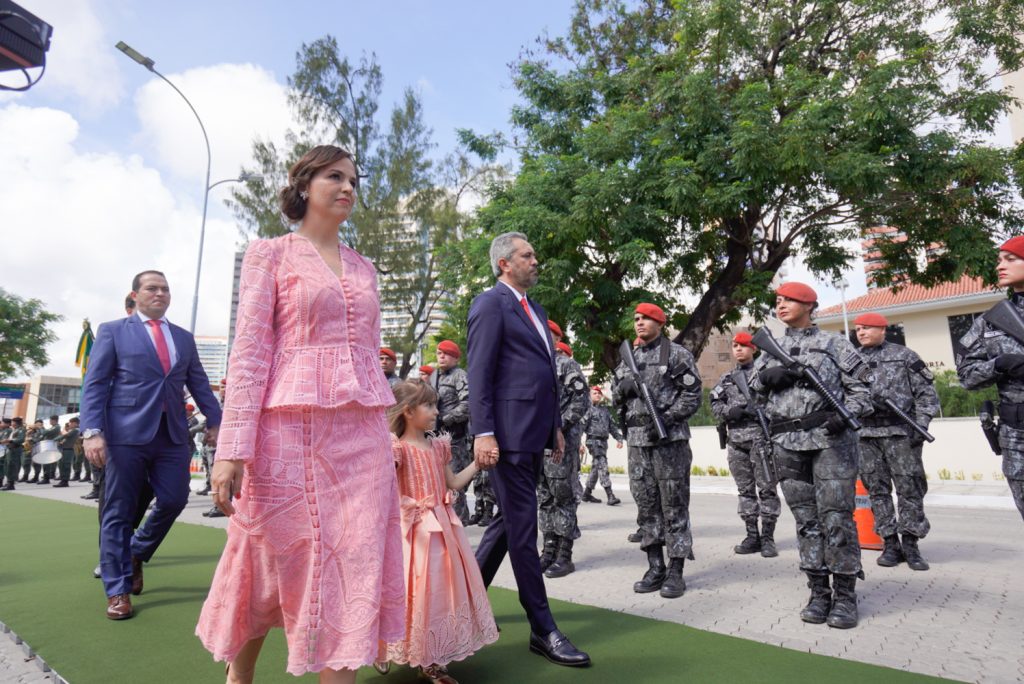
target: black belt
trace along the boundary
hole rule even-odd
[[[863,426],[868,428],[875,427],[887,427],[905,424],[900,418],[892,414],[886,413],[881,413],[877,411],[870,416],[860,419]]]
[[[830,411],[817,411],[797,419],[777,421],[773,421],[770,426],[770,430],[773,435],[797,431],[805,431],[824,425],[835,413]]]
[[[758,423],[754,421],[742,421],[734,422],[726,421],[727,426],[730,430],[737,429],[741,429],[757,427]]]
[[[1024,404],[1007,402],[999,402],[998,412],[1001,423],[1016,429],[1024,429]]]

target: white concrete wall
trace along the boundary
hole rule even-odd
[[[939,481],[939,469],[946,468],[952,473],[963,472],[966,481],[973,481],[973,475],[980,475],[980,481],[991,483],[1001,479],[1001,458],[992,453],[976,418],[951,418],[934,420],[929,429],[936,438],[935,442],[924,446],[924,461],[926,472],[930,480]],[[718,436],[714,427],[698,427],[692,429],[691,449],[694,455],[693,463],[704,468],[712,465],[718,468],[727,468],[726,452],[718,448]],[[616,449],[614,441],[609,442],[609,466],[626,467],[626,449]]]

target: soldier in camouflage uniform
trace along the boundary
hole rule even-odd
[[[885,546],[877,561],[879,566],[892,567],[905,560],[911,569],[924,572],[930,567],[920,554],[917,542],[928,534],[930,524],[923,511],[923,500],[928,488],[922,457],[923,438],[892,413],[883,401],[890,399],[925,430],[939,410],[939,401],[932,375],[918,355],[907,347],[884,340],[888,321],[878,313],[865,313],[854,319],[857,338],[861,345],[861,354],[870,368],[874,380],[871,385],[874,412],[863,420],[864,426],[860,432],[860,477],[869,492],[876,531],[884,540]],[[891,495],[893,484],[897,492],[899,512],[898,522]]]
[[[970,330],[962,337],[956,350],[956,365],[961,384],[968,389],[978,389],[995,384],[999,394],[999,419],[998,441],[1002,454],[1002,470],[1020,514],[1024,517],[1024,344],[994,327],[980,316],[975,318]],[[999,286],[1013,288],[1011,303],[1024,316],[1024,237],[1017,236],[1001,245],[998,257],[997,276]]]
[[[382,347],[379,352],[379,361],[382,369],[389,384],[392,388],[403,380],[396,374],[397,355],[391,348]]]
[[[438,414],[435,432],[451,434],[452,462],[453,472],[460,472],[473,460],[468,429],[469,417],[469,386],[466,371],[457,366],[462,353],[457,344],[450,340],[444,340],[437,345],[437,369],[428,376],[427,382],[438,394]],[[459,492],[452,506],[464,525],[469,524],[469,515],[464,494]]]
[[[33,462],[31,458],[31,453],[42,438],[43,428],[43,420],[36,420],[32,426],[27,430],[26,440],[28,444],[25,449],[25,453],[22,462],[22,482],[36,484],[40,484],[40,474],[42,469],[41,465]],[[33,476],[29,479],[29,473]]]
[[[591,453],[591,470],[581,500],[592,503],[600,503],[600,500],[593,496],[593,489],[599,480],[607,495],[607,505],[613,506],[622,502],[614,495],[608,470],[607,453],[609,436],[615,437],[618,449],[622,447],[623,436],[613,419],[609,410],[603,403],[604,395],[600,386],[593,386],[590,390],[591,405],[585,420],[583,429],[587,451]],[[582,446],[579,453],[583,454]]]
[[[577,520],[577,508],[582,495],[582,488],[579,481],[580,465],[579,451],[584,419],[590,404],[587,384],[581,367],[572,357],[572,349],[561,340],[560,330],[554,322],[548,321],[556,343],[556,369],[560,392],[560,412],[565,446],[563,458],[557,464],[550,455],[546,456],[537,490],[539,509],[537,522],[545,540],[539,563],[547,578],[557,578],[566,576],[575,570],[572,559],[573,541],[581,536]]]
[[[0,459],[0,489],[7,489],[4,485],[4,478],[6,474],[9,461],[7,454],[9,447],[10,437],[13,430],[11,419],[5,417],[0,420],[0,450],[4,454]],[[14,486],[14,480],[10,480],[11,488]]]
[[[3,490],[14,490],[23,455],[23,446],[26,436],[26,431],[21,417],[16,416],[12,419],[11,428],[6,439],[7,452],[6,457],[6,470],[7,482],[3,486]]]
[[[667,319],[663,311],[655,304],[643,303],[636,307],[634,318],[635,339],[633,354],[644,384],[650,389],[658,412],[668,433],[665,439],[659,439],[654,423],[640,395],[639,382],[623,361],[615,368],[612,392],[613,406],[625,413],[630,489],[638,508],[637,521],[643,536],[640,547],[647,553],[649,567],[642,579],[632,586],[637,593],[659,592],[663,598],[681,597],[686,589],[683,573],[685,559],[692,559],[692,534],[689,516],[691,453],[689,444],[690,434],[687,419],[697,411],[702,399],[701,382],[692,353],[679,345],[671,342],[660,333]],[[666,569],[663,550],[666,546],[670,566]]]
[[[38,441],[48,440],[57,441],[61,434],[61,429],[59,423],[59,416],[54,415],[49,417],[49,426],[42,427],[37,431],[39,435]],[[52,480],[56,478],[58,463],[50,463],[42,466],[42,470],[43,478],[39,484],[50,484]]]
[[[749,385],[755,350],[750,333],[740,332],[735,335],[732,342],[732,353],[738,368],[724,374],[710,393],[711,411],[717,420],[726,424],[728,431],[727,453],[729,466],[739,493],[738,514],[746,525],[747,536],[733,549],[736,554],[761,553],[762,557],[774,557],[778,555],[774,539],[774,531],[781,507],[777,491],[777,480],[761,449],[765,438],[753,408],[754,397]],[[758,529],[759,516],[761,521],[760,533]]]
[[[863,577],[857,531],[853,518],[859,452],[857,436],[815,390],[805,384],[798,372],[785,366],[765,352],[756,360],[750,386],[766,397],[774,444],[775,461],[782,491],[796,521],[800,567],[808,576],[812,596],[800,615],[805,622],[846,629],[857,626],[856,578]],[[818,306],[815,290],[801,283],[788,282],[776,289],[776,312],[779,320],[788,326],[779,345],[796,360],[818,372],[827,390],[856,416],[871,414],[870,370],[851,343],[841,334],[824,332],[812,323],[811,312]]]

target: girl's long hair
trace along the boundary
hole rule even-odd
[[[438,396],[434,389],[421,380],[407,380],[397,384],[392,388],[397,403],[388,410],[389,427],[392,433],[400,438],[405,432],[407,427],[404,412],[406,408],[414,409],[416,406],[436,404]]]

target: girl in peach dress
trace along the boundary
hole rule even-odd
[[[497,640],[498,634],[480,572],[467,537],[451,504],[452,490],[459,491],[468,485],[478,470],[472,463],[456,475],[451,468],[451,440],[444,437],[427,438],[426,432],[434,427],[438,412],[436,392],[423,381],[406,381],[393,387],[397,403],[389,412],[393,448],[399,481],[406,585],[406,638],[382,646],[382,659],[419,668],[424,677],[437,684],[458,684],[445,669],[448,663],[464,659],[484,646]],[[378,665],[378,671],[386,671],[386,666]]]
[[[228,661],[227,682],[252,682],[261,645],[270,628],[283,627],[288,646],[287,672],[296,675],[317,671],[321,683],[354,683],[356,669],[375,661],[380,640],[399,639],[404,632],[404,589],[397,484],[385,409],[395,400],[379,364],[380,312],[374,265],[338,240],[338,228],[351,214],[358,181],[351,155],[336,146],[315,147],[293,166],[281,197],[283,214],[299,224],[293,233],[251,243],[242,265],[236,336],[230,360],[221,437],[211,477],[213,502],[230,518],[226,543],[195,632],[216,660]]]

